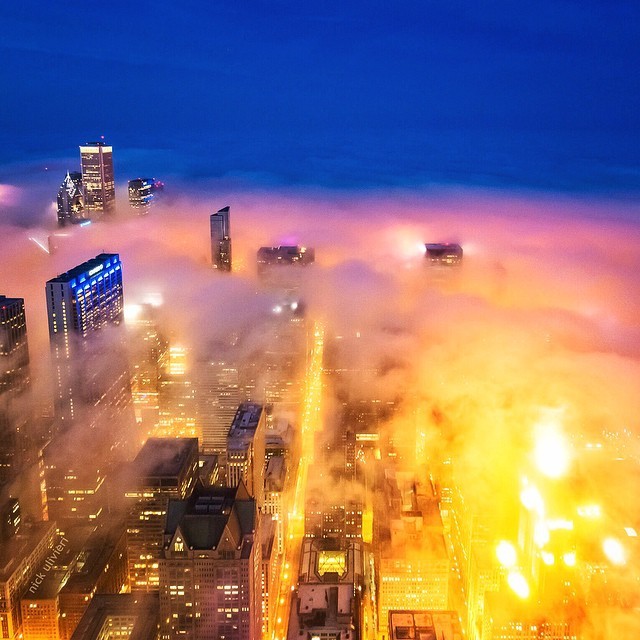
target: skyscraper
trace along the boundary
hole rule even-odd
[[[161,375],[168,366],[169,352],[168,342],[159,330],[156,315],[157,308],[145,303],[140,309],[140,313],[133,319],[127,319],[128,341],[132,379],[132,397],[137,421],[142,424],[144,431],[149,434],[157,427],[159,419],[159,392]]]
[[[29,354],[28,350],[26,321],[24,307],[24,300],[20,298],[9,298],[0,294],[0,394],[4,391],[21,387],[28,377]]]
[[[29,385],[29,357],[24,302],[22,298],[9,298],[0,294],[0,485],[11,480],[19,473],[22,460],[27,448],[26,428],[29,417],[27,410],[29,403],[24,397]]]
[[[140,214],[147,213],[149,207],[153,202],[155,198],[155,194],[157,187],[155,178],[136,178],[128,182],[128,191],[129,203],[132,208],[139,209]]]
[[[227,640],[253,640],[261,637],[261,561],[260,522],[255,503],[242,483],[236,488],[203,487],[199,482],[187,500],[170,500],[164,527],[164,549],[159,563],[160,583],[161,638],[171,639],[176,638],[195,640],[223,637]]]
[[[212,265],[214,269],[225,271],[231,271],[231,249],[230,226],[230,207],[226,206],[210,216],[211,249],[212,255]]]
[[[98,216],[115,213],[115,188],[112,151],[112,147],[100,142],[92,142],[80,147],[82,172],[82,176],[85,192],[85,206],[90,216]]]
[[[49,330],[57,381],[56,414],[61,420],[69,422],[75,419],[79,400],[91,401],[96,393],[99,399],[111,382],[119,382],[120,370],[112,366],[104,378],[99,379],[98,371],[91,372],[89,367],[100,364],[97,359],[88,357],[91,347],[96,347],[97,340],[87,340],[88,336],[110,324],[119,324],[123,318],[123,298],[122,267],[118,254],[104,253],[46,282],[46,290]]]
[[[89,214],[84,205],[84,195],[82,179],[82,174],[78,172],[67,173],[59,189],[57,197],[57,205],[58,225],[63,226],[69,223],[78,223],[83,221],[89,219]]]
[[[208,453],[224,454],[226,450],[228,432],[241,399],[238,368],[230,363],[215,359],[197,361],[194,370],[194,385],[196,409],[196,423],[198,431],[202,438],[201,443],[202,450]]]
[[[132,592],[144,591],[148,592],[157,591],[159,586],[158,561],[161,555],[163,530],[169,499],[185,499],[191,494],[198,476],[198,442],[196,438],[149,438],[134,460],[132,468],[135,476],[126,496],[130,503],[129,513],[127,521],[127,541],[130,587]]]
[[[71,333],[86,338],[89,333],[101,328],[110,323],[119,324],[123,317],[123,300],[122,267],[118,254],[103,253],[48,281],[46,285],[49,332],[51,340],[63,340],[68,346]]]
[[[136,440],[131,399],[130,379],[123,332],[115,328],[123,318],[122,266],[118,254],[101,254],[47,282],[46,292],[50,339],[55,380],[55,423],[52,438],[44,450],[46,493],[51,517],[95,520],[101,512],[100,492],[104,487],[105,474],[111,465],[121,463]]]
[[[243,481],[249,493],[255,500],[261,512],[264,504],[265,435],[266,427],[266,413],[262,405],[256,403],[244,402],[239,405],[227,437],[227,450],[226,483],[228,487],[236,487]]]

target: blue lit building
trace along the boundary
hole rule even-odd
[[[122,265],[118,254],[103,253],[48,281],[46,287],[49,329],[55,379],[55,423],[51,440],[43,451],[47,502],[50,517],[57,520],[70,518],[87,522],[95,522],[102,512],[104,486],[104,470],[119,462],[124,452],[132,448],[135,436],[128,364],[123,331],[116,327],[123,321],[123,288]]]
[[[46,282],[46,291],[49,331],[57,382],[56,414],[62,422],[71,422],[78,418],[77,412],[80,404],[89,404],[104,396],[104,387],[112,380],[121,376],[120,368],[111,367],[111,371],[105,375],[106,365],[100,366],[110,352],[115,360],[117,351],[113,349],[113,335],[109,335],[110,341],[98,336],[97,332],[107,326],[120,324],[123,319],[123,293],[122,266],[118,254],[98,254],[98,256]]]
[[[123,318],[123,300],[122,267],[118,254],[100,254],[94,258],[47,282],[46,287],[48,317],[50,338],[54,341],[62,339],[69,343],[68,336],[72,333],[86,337],[90,332],[101,328],[110,323],[119,324]]]

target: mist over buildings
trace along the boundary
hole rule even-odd
[[[255,261],[258,246],[297,243],[316,248],[316,263],[302,274],[299,293],[312,317],[322,319],[332,340],[338,342],[341,376],[350,400],[373,399],[396,406],[384,429],[391,440],[415,451],[399,455],[399,465],[418,472],[444,460],[454,460],[456,478],[478,509],[490,510],[508,530],[519,481],[532,471],[536,431],[551,412],[574,451],[590,443],[606,442],[637,463],[640,458],[640,300],[635,293],[640,265],[638,207],[626,201],[595,202],[522,193],[446,189],[329,193],[319,190],[237,190],[213,181],[193,189],[178,185],[145,216],[121,215],[112,221],[56,230],[54,210],[23,187],[4,186],[0,192],[5,213],[0,221],[0,252],[12,258],[1,261],[1,292],[25,298],[31,356],[38,400],[45,405],[50,388],[44,282],[102,251],[119,252],[123,264],[125,305],[158,303],[159,327],[198,358],[225,357],[231,345],[258,369],[265,346],[264,328],[283,295],[258,283]],[[602,471],[603,461],[576,462],[568,475],[575,488],[605,496],[610,521],[624,518],[632,527],[640,525],[640,506],[630,491],[633,481],[627,474]],[[234,270],[230,277],[211,271],[208,214],[231,204]],[[464,265],[450,270],[429,269],[424,260],[424,242],[458,241],[465,249]],[[326,425],[339,430],[342,397],[327,400]],[[47,237],[57,233],[57,250],[46,254]],[[596,466],[607,478],[606,487],[593,479]]]

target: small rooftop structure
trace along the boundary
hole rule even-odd
[[[228,434],[229,438],[237,438],[252,437],[258,427],[263,411],[263,407],[261,404],[249,402],[242,402],[239,406],[234,417]]]
[[[425,243],[425,255],[428,262],[434,265],[456,265],[461,263],[463,255],[463,249],[459,244],[451,243]]]
[[[302,247],[297,245],[290,246],[286,246],[268,247],[269,246],[260,247],[257,253],[257,259],[258,269],[260,270],[273,265],[305,265],[312,264],[315,260],[315,252],[313,248]]]
[[[456,611],[389,611],[389,640],[462,640],[463,637],[459,617]]]
[[[198,444],[197,438],[149,438],[135,458],[134,468],[139,476],[143,478],[177,478],[190,458],[195,455],[197,460]]]
[[[286,475],[285,457],[277,455],[270,458],[267,464],[265,476],[265,491],[279,492],[283,491]]]

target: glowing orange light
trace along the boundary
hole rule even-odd
[[[507,541],[500,541],[496,548],[496,555],[501,565],[507,568],[511,568],[516,564],[517,554],[514,545]]]
[[[544,547],[548,543],[550,539],[550,534],[548,528],[544,522],[539,522],[535,524],[534,533],[534,541],[536,545],[540,548]]]
[[[530,511],[534,511],[540,515],[544,514],[544,503],[541,494],[535,486],[526,483],[525,486],[522,490],[520,496],[521,502],[526,509]]]
[[[614,538],[606,538],[603,542],[602,548],[606,556],[614,565],[622,565],[626,564],[626,553],[624,548],[620,541]]]
[[[597,518],[601,517],[602,513],[600,505],[590,505],[578,506],[577,511],[578,515],[584,518]]]
[[[530,594],[530,589],[527,580],[521,572],[517,571],[513,571],[508,574],[507,581],[511,588],[517,596],[523,599],[527,599]]]
[[[539,471],[546,476],[552,478],[558,478],[566,474],[570,462],[569,447],[567,441],[556,425],[551,422],[544,422],[536,426],[536,439],[534,451],[534,460]]]
[[[134,323],[139,317],[142,311],[141,305],[135,304],[124,304],[124,315],[125,323]]]

